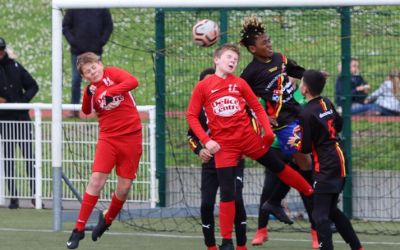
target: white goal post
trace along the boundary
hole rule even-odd
[[[400,0],[333,0],[329,1],[317,0],[283,0],[279,1],[273,0],[250,0],[246,1],[240,0],[198,0],[194,1],[180,0],[148,0],[144,1],[130,0],[52,0],[52,107],[52,151],[53,183],[53,216],[54,214],[53,227],[53,231],[61,231],[61,225],[61,164],[62,150],[61,143],[62,131],[61,127],[62,115],[62,14],[61,9],[72,8],[78,9],[81,8],[212,8],[269,7],[297,7],[350,6],[383,5],[400,5]]]

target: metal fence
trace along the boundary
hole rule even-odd
[[[41,200],[52,200],[52,168],[51,121],[42,120],[42,110],[51,109],[51,105],[43,104],[1,104],[0,109],[35,109],[35,121],[0,121],[0,204],[4,204],[6,198],[36,199],[37,208],[41,208]],[[64,121],[62,125],[63,135],[62,143],[63,151],[62,161],[63,172],[79,193],[83,195],[89,179],[98,135],[98,123],[92,119],[82,120]],[[127,202],[136,203],[146,203],[150,207],[155,207],[157,199],[155,175],[155,110],[153,106],[141,106],[137,108],[142,116],[143,134],[143,151],[136,179],[133,184]],[[112,172],[99,199],[105,201],[110,200],[117,181],[116,175]],[[62,188],[62,201],[77,200],[77,198],[65,183]],[[79,105],[64,105],[64,109],[79,109]]]
[[[396,154],[400,141],[399,116],[374,116],[370,114],[357,115],[351,114],[351,102],[353,95],[350,89],[350,64],[352,56],[359,60],[359,72],[370,86],[370,94],[381,86],[392,69],[400,67],[400,47],[397,41],[400,35],[399,17],[400,13],[400,6],[385,6],[365,7],[356,6],[341,8],[265,8],[243,9],[160,9],[156,10],[156,73],[157,94],[160,98],[157,103],[158,115],[164,118],[157,128],[160,135],[165,133],[165,164],[159,159],[158,167],[166,166],[166,170],[160,170],[160,174],[167,173],[164,190],[160,184],[160,197],[165,194],[164,206],[197,206],[198,200],[199,181],[195,182],[197,172],[194,168],[200,165],[198,157],[194,156],[184,143],[187,127],[184,114],[193,88],[197,82],[199,73],[205,68],[212,66],[212,54],[216,46],[205,48],[194,45],[191,39],[191,27],[200,19],[210,19],[219,23],[221,30],[220,43],[229,42],[237,44],[240,38],[241,23],[245,17],[253,15],[261,19],[265,25],[266,31],[273,43],[273,50],[284,54],[306,68],[320,69],[330,73],[323,95],[335,101],[337,78],[342,77],[342,84],[346,88],[341,97],[346,100],[343,104],[343,116],[345,123],[343,137],[347,155],[348,175],[346,188],[342,198],[344,211],[350,217],[366,220],[389,221],[399,221],[400,198],[399,191],[399,175],[400,165]],[[262,175],[245,175],[251,186],[245,190],[248,196],[247,205],[256,205],[261,191],[260,179]],[[252,60],[252,56],[245,48],[241,47],[241,58],[236,74],[240,75],[245,66]],[[393,231],[389,226],[381,230],[385,233],[399,232],[397,223]],[[247,161],[247,167],[260,168],[257,164]],[[372,227],[361,231],[373,232]],[[159,157],[164,155],[158,151]],[[262,174],[262,169],[257,170]]]

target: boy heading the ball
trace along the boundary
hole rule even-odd
[[[233,250],[232,235],[235,213],[235,188],[236,166],[238,161],[244,155],[248,156],[275,172],[282,181],[295,188],[306,195],[311,195],[313,191],[312,187],[295,171],[269,150],[274,138],[268,118],[263,108],[247,83],[242,79],[233,74],[238,63],[240,54],[237,46],[230,44],[225,44],[215,50],[214,54],[215,74],[200,82],[195,87],[189,102],[187,113],[187,120],[191,129],[214,157],[220,186],[220,204],[219,217],[222,239],[221,250]],[[247,105],[252,108],[264,130],[264,135],[261,137],[254,131],[245,107]],[[208,119],[208,125],[211,133],[207,134],[202,127],[198,117],[203,107]]]

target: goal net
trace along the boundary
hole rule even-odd
[[[198,47],[192,42],[191,28],[198,20],[208,18],[220,24],[222,40],[238,44],[240,37],[241,23],[244,17],[254,15],[262,19],[273,42],[273,48],[307,68],[326,70],[330,75],[324,94],[333,100],[335,96],[335,80],[339,76],[338,65],[342,58],[341,43],[345,37],[341,36],[342,26],[341,9],[336,7],[314,8],[288,8],[271,8],[263,7],[242,9],[195,9],[111,8],[114,24],[114,31],[103,55],[104,64],[125,68],[137,76],[141,84],[135,94],[138,104],[143,105],[150,104],[159,105],[160,98],[165,100],[163,116],[156,116],[165,122],[165,152],[157,153],[159,157],[165,157],[165,172],[157,172],[158,179],[165,178],[165,187],[159,194],[164,195],[165,207],[150,208],[136,207],[131,204],[126,205],[119,218],[129,225],[139,230],[201,232],[199,216],[200,196],[200,161],[190,150],[186,141],[187,126],[185,118],[185,113],[188,101],[199,74],[204,68],[212,66],[212,54],[216,46],[209,48]],[[349,160],[353,161],[351,206],[353,218],[360,220],[355,221],[355,230],[370,233],[400,233],[399,223],[385,223],[381,221],[395,222],[400,219],[400,197],[398,193],[400,176],[397,171],[400,167],[392,152],[400,133],[395,121],[385,120],[381,123],[371,123],[354,119],[352,125],[353,148]],[[351,56],[357,57],[362,63],[362,72],[374,89],[378,87],[391,67],[396,67],[400,62],[396,54],[387,51],[399,51],[398,41],[400,32],[398,22],[399,6],[357,7],[350,8],[351,28]],[[259,200],[264,180],[264,168],[247,159],[244,180],[244,198],[249,219],[248,225],[251,231],[256,228]],[[272,223],[271,230],[309,230],[305,211],[297,192],[291,191],[285,201],[287,211],[296,222],[291,228],[278,223]],[[165,81],[165,92],[159,92],[156,85],[159,70],[157,62],[159,54],[165,58],[165,66],[162,70]],[[251,55],[242,47],[242,55],[237,74],[252,60]],[[69,57],[64,55],[63,72],[65,79],[69,79]],[[156,51],[157,43],[165,46],[161,49]],[[67,46],[64,42],[64,52],[68,55]],[[134,187],[132,196],[139,190]],[[368,139],[362,136],[367,133]],[[69,154],[64,149],[63,154]],[[111,187],[104,192],[111,191]],[[377,129],[380,133],[374,134]]]

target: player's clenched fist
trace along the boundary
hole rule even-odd
[[[211,154],[215,154],[220,148],[220,145],[216,142],[217,141],[212,140],[208,141],[205,145],[205,146],[209,151]]]
[[[88,85],[87,88],[87,94],[91,96],[95,94],[93,93],[95,93],[97,89],[96,86],[92,85]]]

